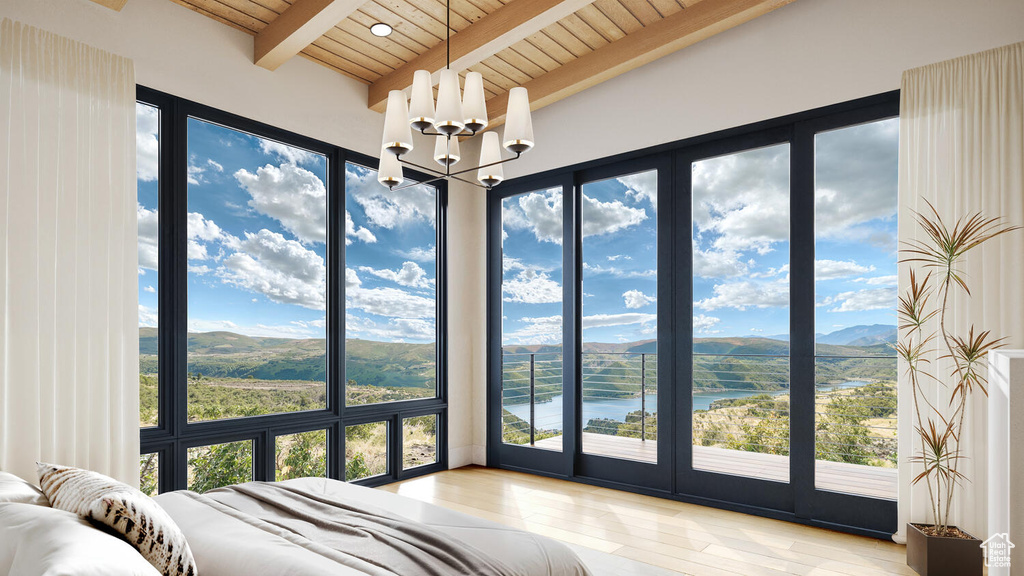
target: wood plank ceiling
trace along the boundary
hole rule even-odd
[[[493,124],[502,122],[506,95],[513,86],[527,85],[535,109],[555,101],[782,6],[794,0],[500,0],[451,0],[452,60],[465,70],[481,72]],[[414,66],[405,66],[412,60],[438,71],[443,65],[446,11],[444,0],[372,0],[361,5],[299,52],[303,56],[368,85],[368,106],[382,112],[388,89],[409,87]],[[310,11],[303,3],[332,4],[324,0],[171,0],[223,23],[256,36],[288,9]],[[487,27],[487,38],[468,38],[472,33],[458,35],[493,13],[494,17],[479,26]],[[384,39],[371,34],[369,27],[378,21],[391,25],[395,31]],[[523,36],[498,38],[506,30]],[[525,3],[501,12],[502,7],[518,2]]]

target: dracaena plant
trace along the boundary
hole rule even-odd
[[[988,352],[1002,347],[1005,339],[993,336],[990,331],[977,331],[972,323],[965,334],[954,333],[947,325],[955,290],[971,296],[968,279],[961,267],[967,254],[992,239],[1019,228],[1007,224],[1002,218],[988,218],[979,213],[958,220],[950,227],[941,217],[932,204],[925,201],[929,213],[915,213],[917,223],[924,233],[924,239],[903,242],[900,263],[910,264],[910,284],[899,298],[898,312],[900,337],[896,347],[898,355],[904,362],[912,390],[915,430],[920,443],[910,461],[921,465],[923,471],[911,480],[914,485],[923,482],[927,485],[934,533],[940,536],[950,535],[949,516],[955,489],[969,479],[959,470],[964,457],[961,450],[961,442],[968,402],[976,391],[986,396],[986,356]],[[943,398],[929,399],[921,388],[925,380],[939,382],[948,394],[948,402]],[[952,367],[949,373],[940,373],[929,359],[935,356],[949,361]]]

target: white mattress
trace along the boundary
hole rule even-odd
[[[289,532],[277,530],[237,512],[229,513],[210,500],[190,493],[171,492],[155,498],[171,515],[184,532],[196,558],[199,573],[204,576],[291,576],[321,574],[355,575],[369,573],[341,565],[317,552],[322,546]],[[498,560],[513,570],[516,576],[589,576],[590,572],[568,547],[551,539],[394,494],[332,480],[316,478],[304,478],[284,482],[339,501],[353,501],[377,507],[397,516],[427,525],[431,529],[462,542]],[[385,570],[371,572],[376,575],[395,573]],[[410,573],[396,576],[417,576]]]

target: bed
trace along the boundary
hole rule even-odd
[[[186,491],[166,493],[155,498],[182,529],[192,549],[200,574],[207,576],[277,575],[284,576],[320,574],[390,576],[411,576],[436,574],[591,576],[590,571],[568,547],[554,540],[397,495],[324,478],[303,478],[276,483],[251,483],[218,489],[202,495]]]

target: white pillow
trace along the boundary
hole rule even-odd
[[[0,504],[0,574],[24,576],[159,576],[159,572],[128,543],[95,527],[85,520],[70,512],[39,505],[9,502]]]
[[[161,573],[167,576],[196,576],[197,570],[193,555],[183,533],[170,516],[151,498],[138,490],[99,473],[78,468],[41,463],[37,463],[41,489],[53,507],[68,511],[107,526],[124,537],[134,547]]]
[[[49,502],[39,488],[15,475],[4,472],[0,472],[0,503],[11,502],[16,502],[50,507]]]

